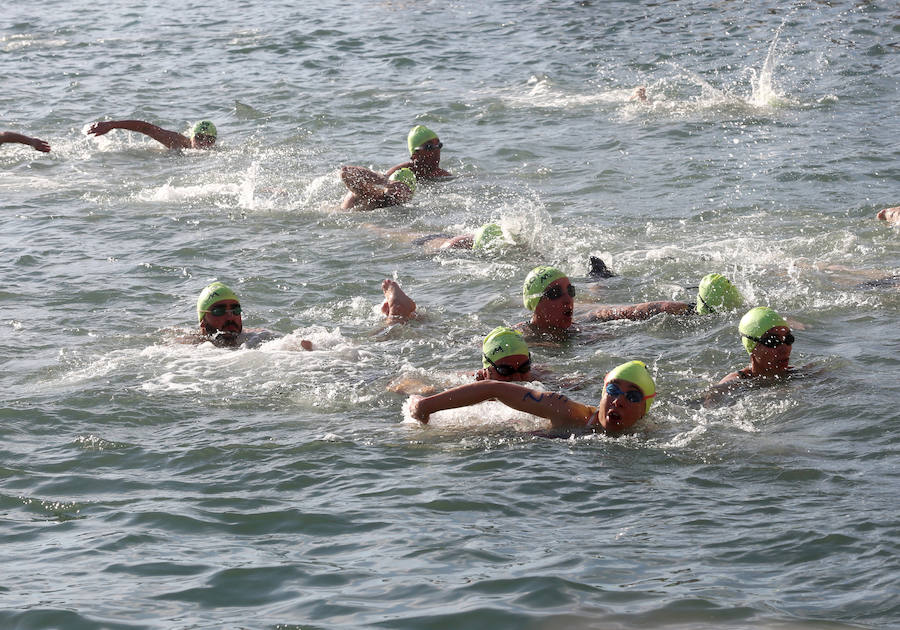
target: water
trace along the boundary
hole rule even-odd
[[[900,272],[897,230],[873,219],[878,209],[898,204],[897,11],[892,4],[515,2],[469,3],[159,3],[144,8],[114,0],[103,5],[83,2],[13,3],[0,19],[0,111],[3,127],[49,140],[50,155],[12,144],[1,147],[3,360],[0,625],[6,628],[885,628],[898,626],[898,291],[857,285]],[[602,324],[565,347],[535,347],[535,360],[565,378],[575,399],[596,401],[603,372],[625,359],[642,358],[655,372],[661,396],[634,436],[546,440],[527,434],[535,421],[496,406],[445,413],[426,429],[404,420],[405,397],[385,389],[400,374],[449,388],[477,366],[481,336],[500,323],[522,321],[521,283],[530,267],[547,262],[568,270],[586,303],[691,298],[690,287],[711,270],[728,275],[752,304],[770,304],[795,322],[794,364],[813,364],[812,377],[748,393],[715,410],[699,405],[707,386],[747,362],[735,332],[737,315]],[[443,163],[459,178],[423,188],[410,206],[360,214],[335,212],[343,191],[336,172],[346,162],[384,169],[405,159],[405,132],[419,122],[433,127],[445,143]],[[256,349],[222,350],[171,343],[192,326],[195,297],[214,278],[231,284],[242,297],[246,325],[269,328],[282,336]],[[172,154],[141,135],[118,131],[97,139],[84,135],[91,121],[138,117],[181,132],[203,117],[218,124],[220,149]],[[428,254],[393,234],[469,231],[488,220],[500,221],[521,245],[492,257],[463,252]],[[383,331],[379,311],[383,278],[396,277],[419,304],[423,319]],[[620,275],[589,288],[583,280],[589,255],[599,254]],[[647,85],[648,105],[628,100],[637,85]]]

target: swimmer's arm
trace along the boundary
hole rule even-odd
[[[390,168],[385,174],[388,177],[395,172],[403,168],[410,168],[412,165],[412,161],[408,161],[397,165]]]
[[[555,428],[578,426],[577,403],[573,403],[565,395],[537,390],[506,382],[486,380],[463,385],[429,397],[411,399],[410,410],[412,417],[426,424],[431,413],[443,410],[471,406],[488,400],[495,399],[514,409],[548,419]]]
[[[469,234],[465,235],[460,235],[449,239],[441,245],[440,249],[472,249],[474,241],[474,235]]]
[[[607,321],[625,319],[638,321],[648,319],[658,314],[665,313],[678,315],[691,311],[691,305],[683,302],[665,301],[657,301],[631,305],[613,306],[605,306],[591,311],[584,316],[584,321]]]
[[[190,139],[179,133],[165,129],[144,121],[136,120],[118,120],[116,121],[103,121],[95,123],[88,129],[87,133],[98,136],[103,135],[114,129],[123,129],[144,134],[159,142],[170,149],[191,148],[191,143]]]
[[[50,145],[45,141],[40,139],[31,137],[15,132],[8,131],[6,132],[0,132],[0,144],[7,143],[15,143],[24,144],[33,147],[35,150],[43,152],[50,152]]]

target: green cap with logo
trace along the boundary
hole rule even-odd
[[[219,301],[231,299],[239,302],[237,295],[226,285],[218,281],[212,283],[203,289],[197,301],[197,310],[198,322],[202,322],[204,313],[207,312],[212,305]]]
[[[529,349],[521,332],[508,327],[501,326],[494,329],[484,338],[482,348],[482,362],[484,368],[488,368],[490,364],[487,359],[495,362],[500,359],[510,356],[517,355],[529,356]]]
[[[417,125],[411,129],[408,135],[408,147],[410,155],[411,155],[421,146],[431,140],[439,138],[436,134],[424,125]]]
[[[549,285],[553,282],[561,278],[568,277],[564,273],[552,266],[543,265],[537,267],[530,272],[526,278],[523,287],[523,303],[526,309],[534,311],[544,293]]]

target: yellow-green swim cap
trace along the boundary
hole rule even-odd
[[[197,309],[198,323],[203,321],[203,314],[209,310],[210,306],[221,300],[232,299],[239,302],[240,301],[236,294],[226,285],[217,281],[204,288],[197,300]]]
[[[774,327],[781,326],[788,326],[786,320],[775,311],[769,307],[755,307],[746,313],[742,318],[739,324],[739,331],[741,335],[743,345],[748,353],[752,353],[758,342],[748,338],[749,337],[761,338],[768,330]]]
[[[487,248],[493,244],[498,238],[503,240],[503,232],[501,227],[495,223],[488,223],[478,228],[474,233],[472,249],[474,250]]]
[[[417,180],[415,175],[411,169],[407,168],[402,168],[392,173],[388,180],[392,181],[398,181],[406,185],[410,189],[411,193],[415,193],[417,185]]]
[[[713,273],[705,276],[700,282],[695,309],[699,315],[714,313],[726,310],[733,310],[743,306],[743,300],[737,288],[725,277],[717,273]]]
[[[529,349],[523,337],[522,333],[510,328],[501,326],[494,329],[484,338],[482,348],[482,363],[484,368],[488,368],[490,364],[487,359],[494,361],[513,355],[529,355]]]
[[[191,135],[192,137],[200,135],[210,136],[216,138],[217,136],[217,130],[215,126],[211,121],[205,120],[198,122],[193,126]]]
[[[417,125],[411,129],[408,135],[408,149],[411,156],[420,146],[433,139],[437,139],[439,137],[433,131],[423,125]]]
[[[646,414],[649,410],[656,394],[656,389],[655,384],[646,366],[643,362],[637,360],[633,360],[620,365],[609,372],[604,379],[604,385],[610,381],[616,379],[627,381],[636,385],[641,391],[646,398],[644,414]]]
[[[555,267],[543,265],[535,268],[528,275],[525,280],[523,287],[523,303],[526,309],[534,311],[543,294],[551,283],[561,278],[568,277]]]

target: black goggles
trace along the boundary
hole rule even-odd
[[[546,298],[551,301],[559,299],[563,294],[563,289],[558,285],[554,285],[543,292],[542,297]],[[576,291],[574,285],[569,284],[566,290],[569,296],[573,298],[575,297]]]
[[[793,345],[795,338],[792,333],[788,333],[784,336],[771,334],[767,334],[762,337],[753,337],[742,333],[741,336],[756,342],[768,348],[776,348],[783,344],[789,346]]]
[[[531,357],[529,353],[528,359],[517,367],[508,366],[503,364],[499,365],[493,362],[487,355],[483,355],[485,360],[491,365],[500,376],[507,377],[517,373],[526,374],[530,371],[531,365]]]

